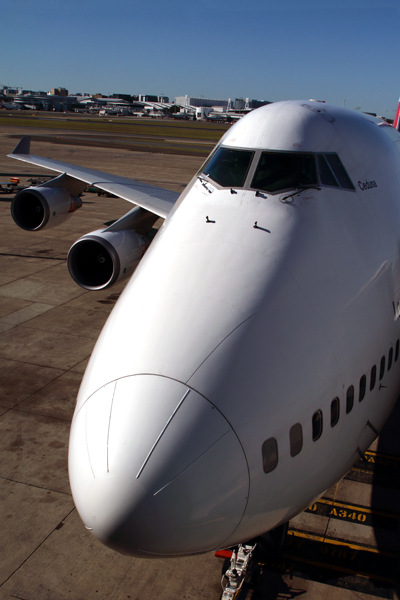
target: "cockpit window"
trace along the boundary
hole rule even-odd
[[[251,184],[252,188],[268,192],[276,192],[281,190],[305,187],[318,185],[318,181],[315,160],[315,156],[312,154],[284,152],[263,152],[259,162]]]
[[[322,154],[318,156],[318,162],[321,184],[334,187],[340,187],[328,164],[324,156]]]
[[[345,189],[349,189],[353,190],[355,189],[341,161],[338,155],[334,153],[324,154],[340,186]]]
[[[206,175],[223,187],[243,187],[254,152],[246,150],[229,149],[221,147],[212,157],[210,161],[203,169],[203,174]]]
[[[325,186],[340,189],[355,191],[354,186],[338,155],[332,152],[313,153],[267,150],[263,151],[238,148],[229,148],[220,146],[212,154],[201,169],[198,176],[204,175],[223,187],[228,188],[241,188],[245,186],[256,190],[271,193],[277,193],[287,190],[300,190],[315,187]]]

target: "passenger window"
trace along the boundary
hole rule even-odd
[[[381,358],[380,365],[379,380],[381,381],[384,375],[385,369],[385,356],[384,356]]]
[[[397,340],[395,348],[395,362],[397,362],[399,355],[399,348],[400,344],[399,340]]]
[[[322,155],[318,155],[318,162],[320,178],[322,184],[329,186],[339,187],[338,183],[326,161],[325,157]]]
[[[314,413],[314,414],[312,418],[312,431],[313,441],[317,440],[321,437],[323,425],[323,419],[322,412],[323,411],[319,410]]]
[[[355,189],[346,171],[337,154],[326,154],[325,157],[327,160],[340,185],[342,188],[354,190]]]
[[[278,463],[278,449],[277,442],[275,438],[269,438],[263,443],[262,447],[263,469],[265,473],[269,473],[275,469]]]
[[[340,404],[339,399],[337,396],[331,403],[331,427],[334,427],[338,422],[340,414]]]
[[[393,359],[393,348],[390,348],[388,356],[388,371],[390,371],[392,365]]]
[[[290,453],[292,457],[293,457],[300,453],[303,444],[302,427],[300,423],[297,423],[291,427],[289,437],[290,435]]]
[[[354,400],[354,388],[351,384],[347,390],[346,397],[346,414],[349,414],[353,408]]]
[[[371,370],[370,379],[370,391],[372,391],[374,389],[376,381],[376,372],[377,370],[375,365],[374,365]]]
[[[360,402],[364,399],[366,391],[367,380],[365,375],[363,375],[360,380],[359,387],[359,402]]]
[[[243,187],[254,152],[245,150],[230,149],[221,147],[210,159],[203,169],[203,173],[223,187]]]

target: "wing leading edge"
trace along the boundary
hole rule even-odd
[[[167,216],[180,194],[172,191],[147,184],[127,178],[95,170],[85,168],[75,165],[37,156],[30,154],[30,137],[26,136],[22,138],[9,157],[65,174],[110,193],[135,204],[163,218]]]

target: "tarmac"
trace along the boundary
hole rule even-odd
[[[220,597],[221,562],[213,553],[186,558],[143,560],[119,555],[99,543],[84,527],[74,506],[68,482],[67,457],[69,429],[80,381],[97,337],[126,282],[101,292],[88,292],[77,286],[69,276],[66,263],[68,249],[77,238],[123,215],[131,206],[124,201],[85,193],[82,208],[67,222],[59,227],[32,233],[18,229],[10,216],[11,196],[0,195],[0,577],[0,599],[43,600],[155,599],[216,600]],[[273,560],[258,559],[254,580],[244,587],[239,597],[256,600],[301,597],[305,599],[345,599],[394,598],[399,585],[400,429],[398,404],[384,431],[366,456],[368,462],[360,463],[318,503],[291,521],[288,538],[282,555]],[[181,191],[203,162],[201,157],[125,151],[117,148],[87,147],[37,141],[32,149],[33,153],[126,176]],[[45,171],[5,157],[15,147],[15,128],[1,127],[0,132],[0,173],[38,174]]]

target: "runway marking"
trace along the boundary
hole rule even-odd
[[[390,576],[396,571],[397,553],[385,551],[370,547],[338,540],[296,530],[289,530],[283,554],[269,566],[282,572],[297,571],[302,575],[302,564],[317,568],[320,577],[322,568],[325,572],[324,578],[332,580],[332,571],[338,574],[339,579],[343,575],[349,575],[385,584],[394,585],[396,580]],[[349,589],[357,589],[357,584],[354,580]],[[307,571],[307,575],[313,577],[312,572]]]
[[[346,542],[332,538],[325,537],[314,534],[302,532],[295,530],[289,530],[287,536],[293,536],[298,537],[315,541],[353,549],[353,550],[369,552],[375,554],[392,558],[396,558],[397,556],[396,552],[383,551],[373,547],[359,545],[348,542]]]
[[[362,571],[355,571],[351,569],[344,567],[311,560],[305,558],[301,558],[295,557],[296,561],[313,566],[320,568],[323,568],[355,576],[361,577],[367,579],[372,579],[384,582],[393,585],[395,584],[395,579],[361,572]],[[277,561],[273,566],[275,568],[280,568],[283,570],[293,570],[293,567],[284,562]],[[281,557],[289,560],[293,560],[292,556],[285,554]]]
[[[359,459],[351,470],[347,474],[344,479],[347,480],[361,482],[369,485],[374,484],[384,488],[396,490],[400,490],[400,481],[399,477],[400,457],[398,456],[371,451],[365,451],[365,460]]]
[[[365,454],[368,463],[382,465],[391,467],[398,468],[400,464],[400,458],[393,455],[388,455],[375,452],[371,451],[366,451]]]
[[[330,500],[322,498],[317,502],[330,505],[339,506],[352,510],[356,510],[362,512],[384,516],[397,519],[399,517],[395,513],[385,512],[380,511],[370,508],[357,505],[348,504],[340,502]]]
[[[397,526],[397,522],[399,518],[398,514],[390,512],[385,512],[358,505],[335,501],[323,498],[318,501],[307,508],[304,512],[317,514],[321,516],[333,518],[362,525],[378,527],[390,530]]]

